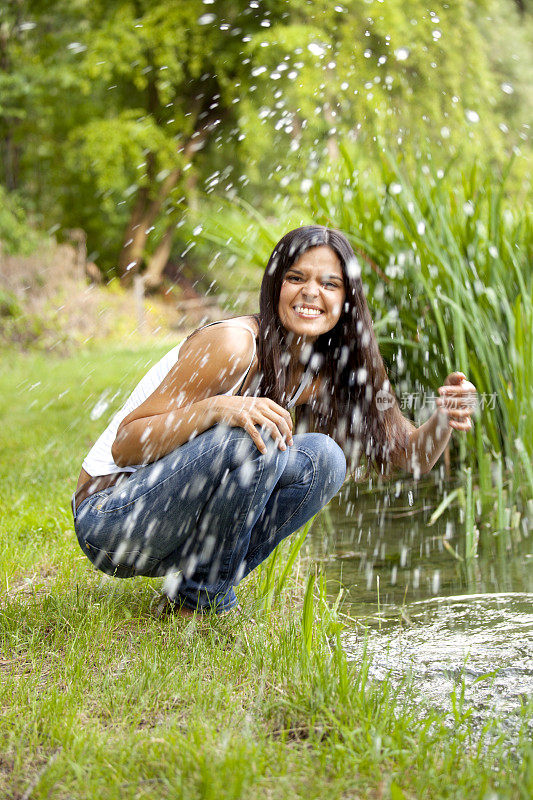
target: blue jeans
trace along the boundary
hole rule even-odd
[[[244,429],[216,425],[153,463],[140,468],[122,484],[104,489],[83,500],[74,514],[75,530],[81,547],[96,568],[108,574],[124,578],[138,575],[154,577],[167,576],[165,592],[188,609],[221,613],[235,607],[237,600],[233,588],[268,556],[280,541],[298,529],[321,509],[337,492],[345,479],[346,461],[341,448],[328,436],[318,433],[295,434],[293,445],[282,452],[262,428],[261,434],[268,451],[262,455]]]

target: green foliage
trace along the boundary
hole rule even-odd
[[[516,469],[516,491],[528,496],[528,477],[523,470],[522,446],[531,458],[533,437],[533,277],[530,267],[533,248],[533,227],[526,195],[520,204],[506,191],[510,168],[496,176],[492,166],[467,168],[456,160],[437,168],[431,158],[395,158],[374,148],[374,168],[368,168],[366,154],[360,169],[358,148],[341,145],[342,162],[331,166],[326,177],[314,180],[304,206],[294,206],[278,225],[270,224],[248,205],[240,201],[241,217],[235,216],[224,232],[213,218],[203,233],[219,246],[241,259],[264,265],[279,234],[299,224],[314,222],[344,230],[356,250],[370,259],[362,263],[362,273],[378,339],[397,392],[433,394],[449,372],[462,369],[476,384],[483,405],[477,426],[482,426],[482,442],[467,437],[471,457],[488,447],[495,453],[503,452]]]
[[[168,225],[177,225],[192,203],[192,217],[200,216],[205,194],[222,199],[237,193],[259,210],[277,216],[284,196],[301,197],[309,179],[320,173],[343,139],[352,137],[363,150],[378,136],[389,144],[431,147],[436,157],[461,152],[463,157],[483,151],[500,164],[508,151],[525,137],[531,61],[527,48],[528,13],[519,20],[512,3],[503,1],[439,3],[429,11],[423,2],[349,0],[336,6],[320,0],[287,2],[267,0],[251,5],[243,0],[219,0],[207,5],[199,0],[128,0],[31,3],[26,0],[9,0],[0,11],[0,181],[10,189],[19,188],[30,198],[43,224],[87,229],[91,254],[105,271],[112,274],[134,208],[142,201],[146,207],[146,237],[141,258],[149,258]],[[176,259],[189,245],[176,230],[174,252]]]
[[[82,457],[102,425],[102,419],[90,420],[90,412],[106,390],[115,396],[107,412],[111,414],[132,384],[162,352],[108,348],[60,359],[51,354],[2,354],[3,381],[0,409],[11,421],[0,429],[3,475],[0,521],[0,648],[2,655],[0,746],[3,762],[0,780],[1,796],[90,798],[184,797],[229,800],[300,798],[394,797],[479,800],[493,793],[503,800],[530,800],[532,786],[531,707],[525,703],[520,715],[524,733],[513,741],[510,755],[499,741],[485,739],[472,719],[460,689],[454,694],[454,728],[433,707],[422,707],[420,694],[408,681],[396,689],[387,675],[379,681],[369,678],[370,657],[349,661],[338,630],[344,619],[332,603],[325,603],[324,579],[309,579],[305,617],[304,600],[307,574],[290,573],[268,617],[263,613],[256,571],[240,590],[244,614],[200,621],[173,617],[158,620],[149,609],[161,582],[153,580],[103,580],[81,553],[72,528],[69,501]]]
[[[25,209],[19,198],[13,193],[8,193],[0,184],[0,252],[9,255],[29,255],[34,251],[40,242],[41,238],[31,226]]]
[[[22,312],[20,305],[15,296],[11,293],[0,288],[0,319],[4,317],[12,318],[16,318],[20,316]]]

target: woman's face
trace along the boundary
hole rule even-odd
[[[279,318],[284,328],[299,336],[314,341],[317,337],[333,328],[340,318],[345,298],[345,293],[342,268],[336,253],[327,246],[317,246],[305,252],[285,273],[281,288],[278,309]]]

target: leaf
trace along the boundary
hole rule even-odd
[[[452,502],[457,497],[460,495],[460,488],[459,488],[452,491],[439,505],[435,510],[431,516],[427,524],[430,526],[434,524],[438,520],[445,510]]]
[[[316,577],[314,573],[310,573],[307,584],[304,600],[302,619],[302,626],[303,638],[305,649],[309,655],[311,651],[313,628],[313,607],[314,609],[313,595]]]
[[[392,780],[390,788],[390,794],[391,800],[406,800],[405,795],[402,789],[398,786],[399,785]]]

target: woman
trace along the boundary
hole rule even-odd
[[[469,430],[475,389],[461,373],[452,373],[439,390],[438,410],[417,430],[401,413],[390,387],[375,337],[356,256],[342,233],[314,225],[287,232],[272,252],[262,283],[259,314],[205,325],[172,350],[146,374],[86,457],[73,500],[75,528],[82,549],[97,568],[116,577],[165,576],[164,603],[181,613],[228,612],[238,604],[233,587],[268,556],[277,544],[309,520],[336,494],[345,479],[347,460],[352,469],[362,457],[383,476],[396,467],[418,474],[429,471],[446,446],[452,429]],[[295,425],[288,409],[295,408]]]

